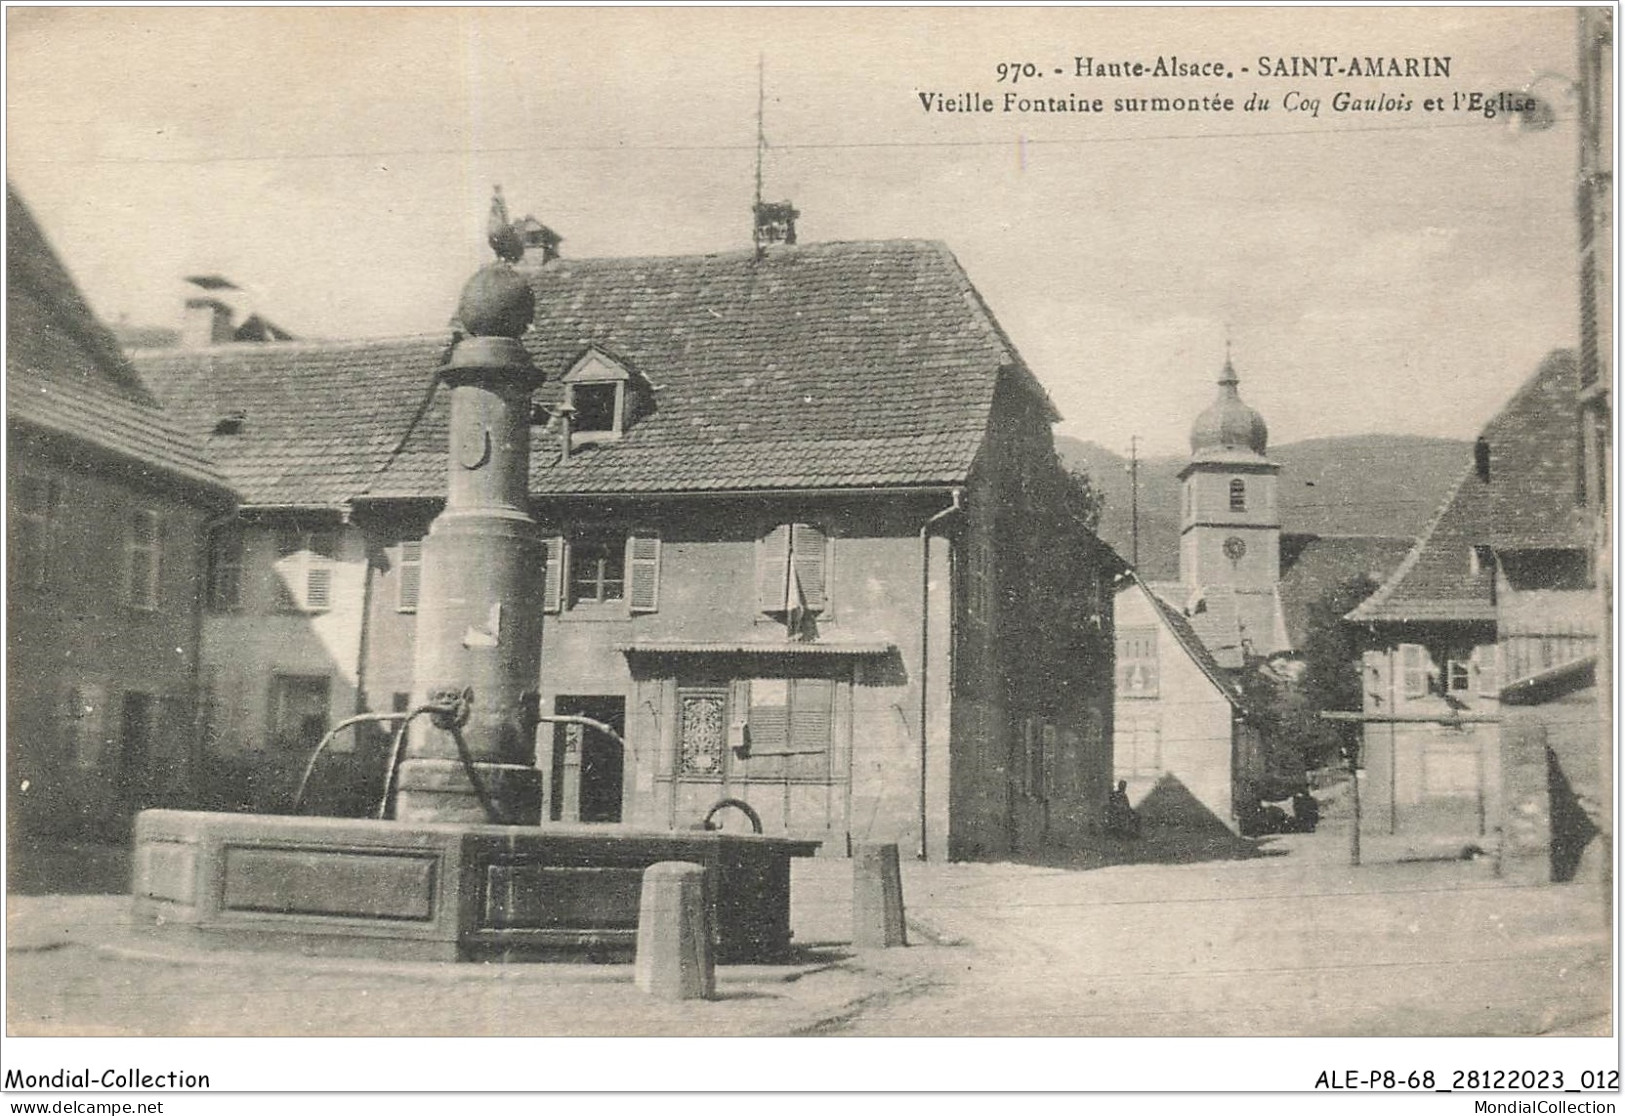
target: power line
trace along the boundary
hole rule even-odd
[[[299,152],[183,157],[95,157],[70,159],[31,158],[16,152],[9,155],[9,162],[22,165],[203,165],[237,163],[323,161],[355,159],[446,157],[466,157],[471,155],[618,152],[637,154],[649,152],[693,153],[756,152],[758,143],[676,144],[570,144],[372,149],[320,152]],[[1288,137],[1331,137],[1358,134],[1416,132],[1485,127],[1485,121],[1471,120],[1463,122],[1265,130],[1239,132],[1179,133],[1155,135],[1096,136],[1049,139],[1022,137],[995,140],[861,141],[817,143],[774,143],[774,151],[781,154],[822,151],[917,149],[1005,149],[1019,144],[1025,147],[1073,147],[1126,143],[1225,140]]]

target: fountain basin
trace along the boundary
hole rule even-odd
[[[642,870],[660,861],[686,861],[706,866],[706,891],[717,961],[727,963],[782,960],[789,950],[790,859],[816,853],[818,841],[704,831],[655,831],[612,825],[511,826],[149,810],[137,816],[132,864],[132,893],[136,918],[157,934],[206,948],[261,949],[407,960],[528,960],[560,955],[629,961],[635,948]]]

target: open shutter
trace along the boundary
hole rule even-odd
[[[757,560],[757,596],[759,612],[777,614],[785,611],[787,578],[791,530],[788,525],[779,525],[759,540]]]
[[[551,537],[546,542],[546,563],[544,577],[544,611],[551,613],[559,612],[561,607],[563,581],[564,577],[564,540],[560,537]]]
[[[798,523],[793,526],[791,548],[795,568],[807,610],[811,612],[823,612],[827,603],[826,579],[827,561],[827,540],[825,534],[816,527]]]
[[[398,590],[398,610],[404,612],[413,612],[417,611],[421,582],[422,542],[418,541],[403,541],[401,545]]]
[[[659,589],[660,549],[660,537],[652,533],[632,534],[628,541],[629,608],[631,612],[652,612],[657,610]]]

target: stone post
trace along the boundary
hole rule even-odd
[[[853,848],[853,900],[852,905],[853,945],[861,948],[903,946],[907,944],[898,847],[895,843],[858,843]]]
[[[644,870],[636,943],[635,984],[641,990],[659,998],[672,1000],[707,999],[714,997],[714,965],[703,866],[686,862],[659,862]]]

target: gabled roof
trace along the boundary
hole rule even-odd
[[[8,425],[48,436],[76,452],[87,449],[115,459],[152,479],[182,484],[207,496],[212,503],[230,502],[236,496],[204,454],[198,441],[160,410],[107,329],[95,318],[25,206],[7,185],[7,303],[6,394]]]
[[[1288,636],[1292,647],[1302,649],[1307,638],[1310,609],[1330,592],[1356,577],[1364,576],[1380,586],[1395,570],[1414,544],[1413,539],[1399,537],[1351,536],[1287,536],[1282,542],[1283,568],[1279,590]]]
[[[558,261],[528,272],[537,298],[536,327],[524,340],[538,367],[555,381],[589,345],[616,354],[650,380],[652,401],[618,441],[582,446],[561,462],[555,436],[536,432],[530,489],[537,494],[585,494],[933,484],[964,481],[984,438],[999,375],[1025,376],[1041,394],[949,251],[934,242],[826,243],[772,251],[759,260],[751,251],[692,257]],[[374,497],[438,494],[443,484],[446,402],[441,400],[366,493]],[[538,397],[552,402],[560,390],[551,382]]]
[[[559,378],[590,345],[615,354],[648,381],[636,417],[619,440],[580,446],[562,463],[556,434],[533,427],[532,493],[601,495],[792,488],[906,486],[961,483],[967,478],[986,434],[996,385],[1006,377],[1054,410],[949,251],[932,242],[889,241],[806,245],[769,251],[648,259],[561,260],[524,269],[538,298],[535,326],[523,343],[550,382],[536,395],[545,404],[560,398]],[[243,432],[208,444],[251,502],[298,504],[361,498],[438,498],[443,495],[448,392],[438,391],[418,424],[410,422],[449,340],[444,336],[342,344],[225,346],[201,351],[139,354],[135,362],[163,399],[186,414],[189,428],[206,431],[229,409],[244,411]]]
[[[1578,368],[1574,352],[1562,349],[1549,355],[1535,376],[1509,406],[1511,421],[1486,431],[1491,453],[1490,519],[1485,541],[1497,549],[1566,549],[1586,546],[1590,540],[1586,515],[1576,502],[1576,484],[1580,464],[1577,432]]]
[[[121,351],[110,331],[96,318],[24,203],[8,182],[6,210],[7,370],[70,384],[96,383],[116,394],[152,407],[155,402]]]
[[[1352,621],[1490,621],[1496,617],[1488,562],[1475,575],[1470,558],[1473,546],[1562,548],[1577,545],[1579,518],[1574,504],[1576,372],[1573,352],[1561,349],[1550,354],[1482,432],[1490,451],[1488,482],[1481,479],[1469,453],[1456,486],[1397,570],[1373,595],[1347,615]]]
[[[1164,624],[1187,655],[1216,689],[1239,711],[1245,708],[1241,694],[1227,679],[1225,672],[1179,607],[1162,598],[1153,588],[1136,573],[1129,571],[1133,581],[1151,603]]]

